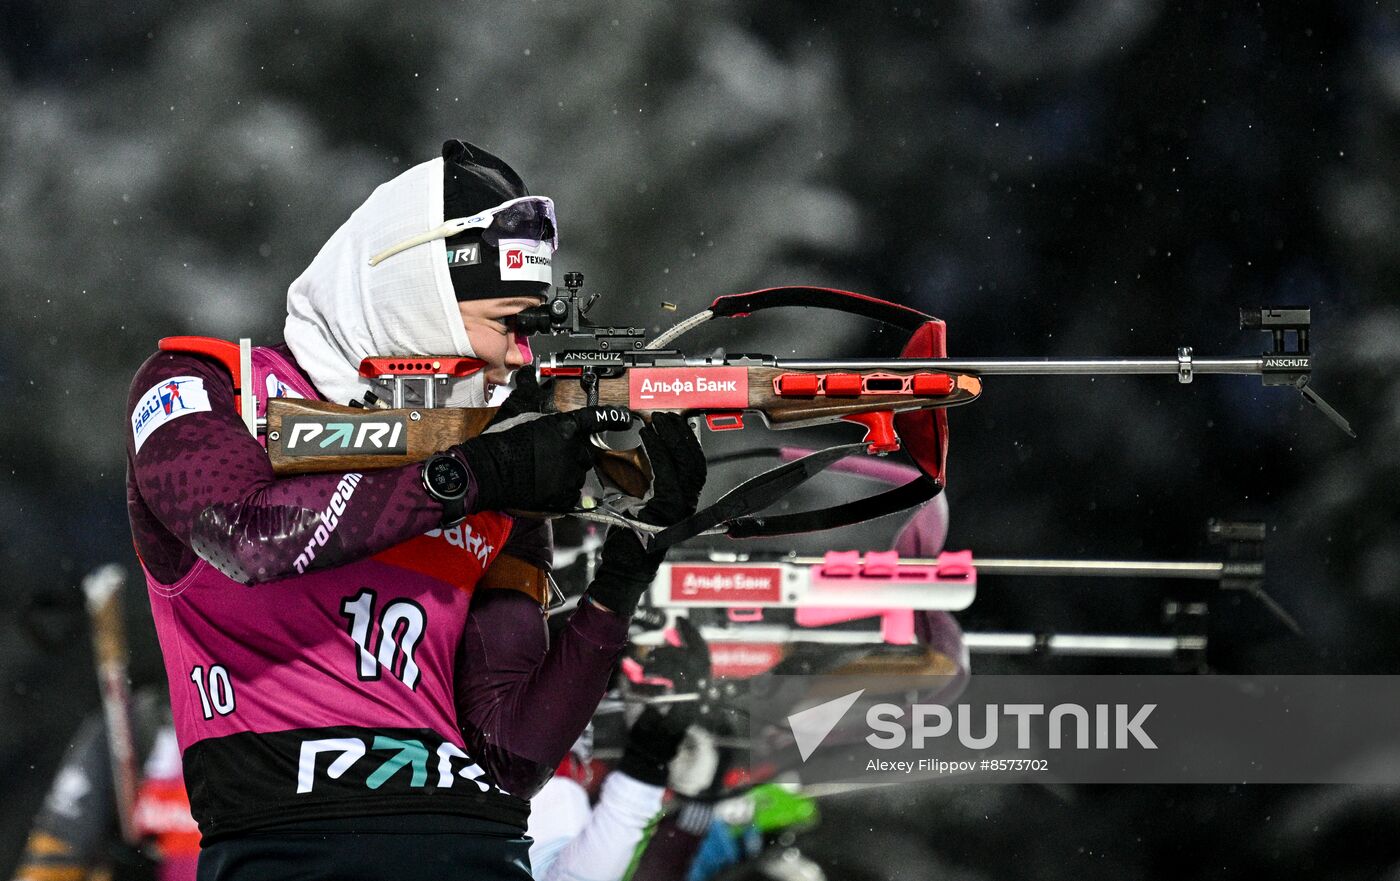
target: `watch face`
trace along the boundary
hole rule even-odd
[[[428,483],[435,493],[444,498],[456,498],[464,495],[467,488],[468,476],[465,466],[449,456],[441,456],[430,461],[427,466],[426,477]]]

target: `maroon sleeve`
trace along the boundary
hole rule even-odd
[[[134,420],[127,425],[129,492],[138,497],[133,508],[134,538],[144,559],[183,560],[186,568],[194,562],[187,554],[171,554],[171,537],[233,579],[245,584],[271,581],[364,558],[438,526],[443,508],[422,489],[418,465],[354,473],[332,473],[276,478],[265,450],[244,426],[237,413],[229,374],[212,362],[188,354],[158,353],[144,364],[133,383],[127,412],[135,413],[153,387],[181,376],[201,381],[210,407],[161,421],[136,450]],[[168,583],[184,572],[154,573]]]
[[[531,797],[546,781],[586,727],[606,689],[615,663],[627,645],[628,620],[584,602],[551,647],[543,613],[538,603],[521,592],[506,590],[481,590],[473,596],[455,679],[458,719],[468,750],[504,790],[525,799]]]

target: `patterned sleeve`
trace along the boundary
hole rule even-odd
[[[186,547],[234,580],[247,585],[271,581],[364,558],[438,526],[443,508],[423,490],[417,465],[355,473],[331,473],[277,478],[264,450],[239,419],[229,375],[211,362],[189,354],[157,353],[141,367],[131,389],[127,443],[133,489],[152,522],[144,523],[132,515],[136,543],[152,573],[168,584],[194,564]],[[172,538],[185,548],[170,548]]]

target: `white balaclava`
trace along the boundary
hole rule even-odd
[[[367,391],[386,398],[385,388],[359,376],[359,365],[365,357],[437,355],[475,357],[455,299],[444,240],[439,239],[408,249],[371,268],[370,256],[444,224],[444,159],[437,158],[411,168],[377,188],[328,241],[288,290],[285,340],[300,365],[326,400],[341,404],[362,400]],[[510,392],[510,386],[497,386],[488,401],[486,380],[483,372],[450,381],[438,396],[439,406],[479,407],[499,405]]]

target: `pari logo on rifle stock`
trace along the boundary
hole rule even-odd
[[[747,369],[742,367],[715,367],[711,368],[641,368],[628,371],[630,408],[644,410],[671,409],[727,409],[742,410],[749,406]]]
[[[358,416],[338,415],[319,417],[296,416],[285,419],[281,431],[283,452],[287,455],[301,457],[355,454],[360,455],[405,455],[407,451],[407,427],[405,417],[372,415]]]

